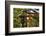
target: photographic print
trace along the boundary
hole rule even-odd
[[[14,28],[18,28],[21,27],[19,28],[24,27],[39,27],[39,9],[35,8],[37,9],[33,9],[29,8],[31,9],[27,8],[13,8],[13,26]]]
[[[43,23],[44,19],[44,3],[40,3],[30,2],[17,2],[19,1],[12,2],[8,1],[8,3],[6,0],[6,17],[5,15],[6,19],[6,23],[7,21],[6,26],[6,34],[22,34],[35,33],[44,33],[44,21]]]

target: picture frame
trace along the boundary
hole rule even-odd
[[[6,35],[18,35],[18,34],[37,34],[37,33],[45,33],[45,3],[41,3],[41,2],[22,2],[22,1],[5,1],[5,33]],[[27,17],[27,15],[30,15],[31,14],[31,15],[34,15],[34,14],[30,13],[30,10],[33,10],[31,12],[33,11],[33,13],[36,12],[35,15],[37,15],[37,17],[36,18],[38,18],[39,21],[37,22],[37,25],[34,19],[34,22],[32,21],[32,23],[29,24],[32,24],[32,26],[31,25],[27,25],[30,21],[27,22],[27,19],[29,19],[29,17]],[[16,25],[16,23],[18,24],[18,22],[13,21],[17,19],[18,21],[21,23],[21,26],[20,25],[18,26],[18,25]],[[17,16],[19,12],[20,11],[21,18],[19,16],[20,20],[19,19],[17,19]],[[22,21],[24,21],[23,23],[19,21],[21,20],[21,18],[23,19]],[[23,13],[24,15],[21,14],[23,12],[26,12],[26,13]],[[26,16],[25,18],[26,18],[26,20],[24,19],[24,16]],[[14,17],[16,17],[16,19],[13,19]],[[26,25],[23,25],[23,24],[26,24]],[[21,12],[20,10],[22,10]],[[35,23],[35,25],[33,25]],[[15,12],[18,12],[18,13]],[[25,11],[25,10],[27,10]],[[30,16],[30,17],[32,17]],[[26,23],[25,22],[26,21]],[[24,11],[23,10],[24,10]],[[14,13],[13,12],[14,12]],[[16,14],[15,13],[16,13]],[[28,14],[27,14],[28,13]],[[16,16],[15,15],[16,15]],[[32,19],[33,20],[33,19]],[[25,20],[25,21],[24,20]],[[13,23],[14,22],[14,23]],[[15,24],[14,24],[15,23]],[[33,23],[33,24],[32,23]],[[15,29],[14,29],[15,28]]]

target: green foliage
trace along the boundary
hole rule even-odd
[[[39,16],[33,16],[32,19],[31,27],[33,25],[34,28],[35,26],[38,27],[39,25]]]
[[[29,13],[23,12],[22,11],[22,10],[26,10],[27,9],[18,8],[14,8],[13,11],[13,24],[14,28],[21,27],[22,27],[22,22],[25,22],[23,23],[25,28],[26,27],[27,27],[26,25],[30,25],[28,27],[37,27],[39,26],[39,15],[38,14],[33,16],[32,15],[32,20],[30,20],[27,22],[25,17],[24,21],[21,20],[23,19],[19,16],[24,16],[28,14]],[[29,23],[30,24],[28,24],[28,23]]]
[[[19,9],[16,8],[16,10],[14,7],[13,11],[14,9],[14,14],[13,12],[14,18],[13,16],[14,20],[13,18],[14,23],[14,27],[21,27],[21,18],[18,16],[22,14],[21,9],[17,8]]]

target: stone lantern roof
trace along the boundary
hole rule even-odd
[[[38,13],[38,10],[40,9],[26,9],[28,10],[24,10],[21,12],[25,12],[29,14],[34,14]]]

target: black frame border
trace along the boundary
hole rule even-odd
[[[28,34],[36,34],[41,33],[45,33],[45,3],[37,2],[28,2],[16,1],[5,1],[5,35],[17,35]],[[17,2],[22,3],[26,3],[30,4],[28,3],[34,4],[43,5],[43,9],[42,7],[43,11],[42,9],[43,13],[43,23],[42,21],[43,25],[43,30],[42,31],[38,31],[32,32],[34,31],[30,32],[31,31],[27,32],[19,32],[13,33],[9,33],[9,19],[10,15],[9,17],[10,12],[9,11],[9,7],[10,3],[14,2],[13,3],[15,2],[19,3]]]

